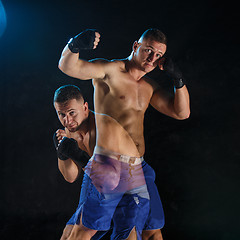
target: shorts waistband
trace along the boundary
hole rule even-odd
[[[109,157],[120,161],[126,163],[133,165],[137,165],[141,164],[144,160],[144,158],[142,157],[134,157],[126,155],[121,154],[116,152],[111,151],[95,145],[94,154],[100,154],[105,155]]]

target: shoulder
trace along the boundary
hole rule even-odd
[[[110,60],[102,58],[96,58],[98,59],[93,59],[89,61],[102,67],[107,71],[116,70],[116,68],[125,68],[125,62],[122,60],[116,59]]]
[[[118,59],[107,60],[105,59],[97,59],[93,61],[100,64],[101,64],[105,72],[108,77],[113,75],[117,75],[119,72],[123,72],[126,71],[125,62],[124,60]]]

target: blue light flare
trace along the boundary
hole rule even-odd
[[[7,22],[6,13],[3,5],[1,1],[1,0],[0,1],[0,37],[2,36],[6,28]]]

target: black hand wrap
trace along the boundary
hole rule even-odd
[[[79,164],[82,168],[85,167],[88,162],[89,158],[88,154],[84,151],[79,148],[78,145],[77,141],[75,139],[71,138],[64,137],[62,141],[60,143],[57,151],[64,156],[71,159]]]
[[[185,84],[185,79],[183,77],[182,73],[176,64],[174,64],[173,60],[171,58],[167,57],[166,58],[164,62],[163,67],[163,68],[166,73],[174,80],[174,85],[176,89],[182,88]]]
[[[86,50],[87,49],[93,49],[94,45],[95,38],[95,34],[96,30],[92,29],[87,29],[79,34],[73,38],[72,37],[68,43],[68,46],[71,52],[76,53],[77,53],[82,49]]]
[[[53,135],[53,139],[54,145],[56,149],[57,153],[57,157],[62,160],[67,160],[68,158],[68,157],[61,153],[58,148],[59,144],[59,142],[56,135],[56,131]]]

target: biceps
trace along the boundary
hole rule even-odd
[[[162,113],[170,116],[172,115],[173,107],[173,102],[171,97],[166,95],[166,94],[159,90],[155,92],[154,93],[151,99],[150,104],[158,111]]]
[[[105,76],[104,67],[100,64],[87,61],[83,60],[79,60],[77,66],[76,64],[74,72],[72,75],[73,77],[78,78],[84,80],[96,78],[104,78]]]

